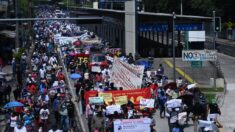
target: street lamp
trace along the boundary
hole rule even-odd
[[[181,15],[183,15],[183,5],[182,0],[181,0],[180,7]]]
[[[175,12],[173,12],[172,15],[172,44],[173,48],[172,46],[173,50],[173,81],[176,82],[176,74],[175,67],[176,69],[175,62],[175,33],[174,35],[175,29],[175,21],[176,15],[175,17]]]

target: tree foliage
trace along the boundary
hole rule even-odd
[[[223,21],[226,21],[230,20],[235,21],[235,8],[233,7],[235,4],[235,0],[182,0],[183,6],[183,14],[188,15],[193,15],[212,16],[213,9],[214,10],[216,11],[217,16],[221,16]],[[145,11],[152,12],[171,13],[174,11],[176,14],[180,14],[180,6],[181,0],[143,0],[144,5],[145,7]]]

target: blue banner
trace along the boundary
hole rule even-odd
[[[140,24],[138,28],[139,31],[142,32],[149,32],[147,31],[154,32],[163,32],[168,31],[168,25],[166,24]],[[202,24],[176,24],[175,26],[175,30],[178,31],[192,31],[203,30],[203,28]]]

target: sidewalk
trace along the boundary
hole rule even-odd
[[[235,113],[234,115],[235,107],[235,103],[232,102],[235,100],[235,81],[234,83],[235,77],[235,57],[231,57],[223,54],[218,54],[219,56],[218,55],[221,64],[221,68],[224,74],[224,75],[227,85],[226,89],[227,91],[223,100],[224,101],[221,107],[221,116],[219,116],[219,120],[222,124],[224,127],[224,132],[232,132],[235,128]]]

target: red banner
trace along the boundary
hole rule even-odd
[[[142,88],[142,89],[126,90],[109,91],[103,92],[106,93],[112,93],[112,97],[121,96],[127,96],[130,101],[134,102],[134,104],[139,104],[139,102],[141,98],[145,98],[147,99],[151,98],[151,96],[150,89],[148,88]],[[88,91],[87,93],[86,91],[84,96],[85,98],[87,104],[88,102],[89,97],[93,97],[98,95],[98,92],[96,91]]]

